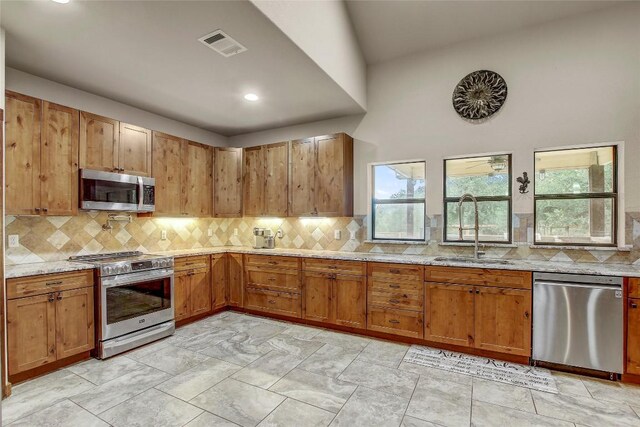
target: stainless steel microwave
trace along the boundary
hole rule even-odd
[[[80,173],[80,208],[88,210],[143,212],[153,212],[155,208],[155,178],[84,169]]]

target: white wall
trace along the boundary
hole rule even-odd
[[[308,1],[287,0],[252,0],[253,4],[305,53],[354,100],[366,111],[367,106],[366,81],[366,64],[360,48],[344,2],[340,0]]]
[[[636,2],[558,21],[522,31],[460,44],[369,67],[368,112],[359,122],[353,118],[328,121],[230,138],[230,145],[253,145],[343,130],[355,137],[355,213],[367,214],[366,165],[370,162],[422,158],[427,158],[427,209],[429,214],[442,213],[442,159],[449,156],[498,152],[513,152],[515,176],[527,171],[533,176],[533,149],[603,142],[624,141],[625,160],[626,212],[640,210],[640,142],[640,4]],[[468,73],[479,69],[488,69],[498,72],[505,78],[508,86],[508,99],[499,113],[485,123],[472,124],[460,119],[451,106],[451,94],[458,81]],[[529,213],[533,211],[532,196],[515,194],[514,213]]]
[[[227,146],[227,137],[146,111],[106,98],[48,80],[11,68],[6,68],[6,89],[96,114],[101,115],[150,129],[163,132],[194,141],[215,146]]]

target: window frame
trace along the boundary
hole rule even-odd
[[[618,211],[619,207],[618,166],[619,161],[618,154],[619,152],[617,144],[607,144],[603,145],[589,145],[564,148],[540,149],[534,151],[533,178],[533,246],[560,246],[591,247],[599,247],[608,248],[617,247],[618,243]],[[613,157],[614,161],[612,170],[613,188],[613,192],[559,194],[539,195],[536,192],[536,183],[537,179],[536,166],[536,153],[551,152],[605,148],[613,148]],[[607,244],[590,242],[585,243],[567,242],[549,242],[537,240],[537,202],[540,200],[590,200],[593,199],[613,199],[612,214],[612,242]]]
[[[427,191],[426,160],[416,159],[418,160],[406,160],[398,161],[378,162],[369,164],[369,172],[371,175],[369,181],[371,187],[369,196],[371,220],[371,233],[370,237],[371,241],[383,242],[406,242],[425,243],[427,238],[426,227],[426,211]],[[401,199],[376,200],[375,195],[375,167],[380,166],[396,165],[401,164],[408,164],[411,163],[422,163],[424,170],[425,193],[423,198]],[[423,206],[422,220],[423,218],[423,236],[419,239],[397,238],[382,238],[376,237],[375,231],[376,205],[395,204],[416,204],[421,202]]]
[[[508,209],[508,240],[485,240],[479,239],[479,243],[484,244],[505,244],[509,245],[513,243],[513,231],[512,227],[513,217],[513,185],[512,181],[513,177],[512,171],[513,167],[512,157],[512,153],[494,153],[460,157],[445,158],[443,161],[443,229],[442,234],[443,242],[448,243],[473,243],[475,240],[465,240],[463,235],[463,240],[455,239],[449,239],[447,231],[448,227],[447,214],[447,203],[457,203],[460,197],[447,197],[447,161],[454,160],[462,160],[486,157],[501,156],[507,156],[508,160],[508,196],[476,196],[477,202],[507,201]]]

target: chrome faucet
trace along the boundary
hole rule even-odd
[[[477,259],[485,253],[479,250],[479,218],[477,201],[476,197],[469,193],[464,193],[460,198],[458,202],[459,230],[459,240],[462,241],[463,239],[463,231],[468,230],[474,230],[475,235],[474,252],[474,258]],[[474,228],[464,228],[462,224],[462,204],[466,199],[470,199],[474,205]]]

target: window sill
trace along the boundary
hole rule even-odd
[[[631,252],[632,248],[631,246],[615,247],[589,246],[563,245],[546,245],[543,244],[539,245],[529,245],[529,248],[534,249],[545,249],[568,250],[583,250],[592,251],[615,252]]]
[[[485,243],[479,242],[479,247],[496,247],[511,248],[515,248],[519,246],[512,243]],[[473,247],[476,245],[472,242],[439,242],[438,245],[441,246],[448,246],[469,247]]]
[[[364,243],[375,244],[386,244],[409,245],[427,245],[429,242],[422,240],[418,241],[396,240],[378,240],[368,239],[363,242]]]

